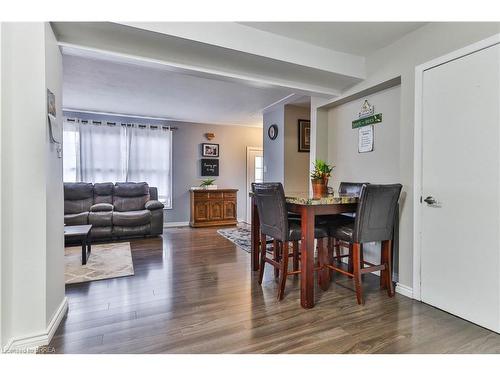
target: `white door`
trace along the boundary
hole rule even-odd
[[[422,119],[422,197],[431,203],[422,202],[421,291],[422,301],[490,329],[500,332],[500,243],[499,239],[500,223],[500,108],[500,45],[495,45],[425,71],[423,75]]]
[[[251,190],[251,183],[255,182],[259,183],[263,182],[263,152],[262,148],[251,147],[247,147],[247,195],[246,193],[247,200],[246,221],[249,225],[251,222],[251,200],[249,197],[249,193]]]

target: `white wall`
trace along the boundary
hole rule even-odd
[[[400,86],[392,88],[370,95],[362,99],[352,101],[331,109],[328,114],[328,162],[335,165],[331,186],[337,191],[341,181],[351,182],[390,183],[398,183],[400,179],[399,163],[400,157],[399,141],[400,135]],[[375,106],[376,113],[383,113],[383,122],[374,125],[374,151],[367,153],[358,153],[358,129],[352,129],[352,121],[358,117],[358,113],[365,99]],[[364,246],[365,260],[376,263],[380,260],[380,243],[375,244],[368,244]],[[395,272],[399,271],[395,265]],[[398,259],[396,253],[394,259]]]
[[[298,119],[310,120],[310,107],[302,107],[291,105],[285,105],[284,120],[284,186],[286,192],[307,192],[309,184],[309,153],[305,152],[298,152]]]
[[[308,190],[309,178],[309,171],[310,153],[298,153],[298,119],[310,119],[310,108],[306,108],[288,104],[279,104],[263,114],[263,126],[264,178],[264,182],[281,182],[284,186],[286,192],[305,192]],[[275,140],[271,140],[268,136],[268,127],[275,123],[278,127],[278,136]]]
[[[340,182],[344,181],[382,183],[391,183],[399,181],[399,165],[400,151],[399,147],[400,129],[399,123],[400,113],[400,86],[392,88],[370,95],[361,99],[352,101],[329,110],[328,117],[329,130],[328,135],[328,161],[335,166],[331,185],[337,190]],[[358,114],[365,99],[375,106],[376,113],[383,113],[383,122],[374,125],[374,151],[366,153],[358,153],[358,129],[352,129],[352,121],[358,118]]]
[[[46,241],[46,289],[47,301],[46,299],[46,321],[48,325],[63,301],[65,292],[64,271],[64,229],[63,171],[62,158],[58,158],[56,145],[50,142],[45,144],[47,149],[46,190],[46,221],[47,225],[46,232],[47,236]],[[45,40],[46,44],[45,53],[46,62],[45,66],[46,78],[46,87],[55,94],[57,107],[57,120],[58,126],[54,133],[56,139],[62,141],[62,65],[62,57],[55,37],[49,24],[45,24]],[[48,126],[46,126],[46,139],[48,139]]]
[[[264,166],[264,182],[279,182],[284,183],[284,112],[284,105],[280,105],[272,110],[264,113],[263,118],[263,152],[264,158],[263,162]],[[268,129],[271,124],[276,124],[278,127],[278,135],[276,139],[272,140],[268,137]]]
[[[0,353],[2,348],[3,338],[3,309],[2,305],[3,285],[2,258],[2,215],[1,216],[2,208],[2,164],[1,160],[2,154],[2,102],[3,104],[2,95],[2,48],[3,44],[2,39],[2,34],[3,24],[4,23],[0,22]]]
[[[353,94],[395,77],[401,76],[399,147],[401,151],[399,157],[399,182],[403,184],[403,191],[406,196],[405,202],[401,208],[400,228],[399,283],[411,287],[413,280],[413,214],[412,203],[414,198],[413,193],[413,150],[414,110],[415,66],[500,32],[500,23],[431,23],[409,34],[392,44],[367,57],[367,79],[345,92],[343,96]],[[377,169],[383,175],[385,167],[381,166]],[[315,124],[320,128],[325,124]]]
[[[43,23],[7,23],[2,25],[2,126],[1,130],[2,228],[2,345],[33,346],[46,343],[48,339],[48,324],[56,308],[63,305],[62,263],[63,249],[61,238],[62,230],[57,227],[62,210],[58,203],[62,198],[62,188],[58,194],[58,184],[63,183],[52,179],[57,178],[60,161],[53,158],[53,151],[48,145],[46,105],[46,86],[48,82],[60,100],[60,70],[57,66],[60,57],[49,27]],[[51,216],[46,215],[48,210],[54,209]],[[46,73],[50,81],[46,81]]]
[[[238,209],[237,218],[242,220],[246,219],[247,200],[246,191],[246,146],[262,147],[262,128],[235,126],[229,126],[176,122],[169,122],[169,124],[177,127],[173,134],[173,152],[172,159],[173,177],[172,181],[173,187],[173,209],[165,211],[165,222],[184,222],[189,221],[190,210],[189,187],[200,185],[200,180],[205,178],[200,175],[201,143],[216,143],[220,146],[219,169],[219,176],[215,177],[217,186],[221,188],[238,188],[237,199]],[[207,141],[204,134],[209,132],[214,133],[215,137],[211,142]]]

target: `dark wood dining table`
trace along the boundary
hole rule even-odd
[[[314,307],[315,302],[314,295],[314,233],[315,217],[321,215],[331,215],[335,214],[356,212],[357,204],[357,198],[346,196],[328,196],[318,199],[310,199],[307,194],[301,193],[295,194],[287,194],[286,198],[288,211],[301,215],[301,225],[302,235],[300,248],[301,252],[301,263],[300,286],[301,306],[306,309]],[[257,208],[252,194],[250,194],[252,201],[251,236],[251,271],[259,271],[260,222]],[[321,284],[321,288],[326,290],[330,282],[330,273],[328,269],[318,271],[321,273],[319,279]]]

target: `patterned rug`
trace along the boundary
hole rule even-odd
[[[251,231],[249,225],[246,225],[235,228],[220,229],[216,232],[227,239],[243,250],[249,253],[251,252]],[[267,247],[267,251],[270,252],[272,251],[272,245],[268,243]]]
[[[134,275],[134,270],[129,242],[115,243],[93,245],[91,252],[86,265],[81,265],[81,246],[69,247],[65,248],[65,283],[70,284]]]

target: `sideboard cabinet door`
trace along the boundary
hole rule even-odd
[[[236,219],[236,202],[232,201],[224,201],[224,219],[227,220]]]

